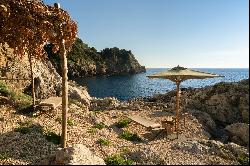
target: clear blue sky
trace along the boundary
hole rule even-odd
[[[131,50],[141,65],[148,67],[174,67],[178,64],[187,67],[244,68],[249,68],[249,0],[56,0],[44,0],[45,4],[51,5],[56,2],[60,3],[62,8],[68,11],[74,20],[78,22],[78,37],[90,46],[100,50],[109,47],[116,47]]]

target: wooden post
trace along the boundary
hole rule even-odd
[[[61,47],[62,51],[61,55],[62,61],[62,138],[61,147],[64,148],[66,147],[67,135],[67,121],[68,103],[68,93],[67,70],[67,60],[66,56],[65,41],[66,40],[62,39],[62,45]]]
[[[32,88],[31,86],[32,90],[32,94],[33,104],[33,110],[35,107],[35,99],[36,101],[35,92],[34,78],[33,67],[32,60],[32,56],[30,55],[28,55],[29,62],[31,73],[31,82]]]
[[[66,147],[67,139],[67,121],[68,103],[68,82],[67,71],[68,73],[67,64],[67,59],[66,54],[65,41],[63,37],[62,24],[60,24],[60,33],[61,43],[60,50],[62,66],[62,126],[61,143],[61,147],[64,148]],[[55,3],[54,5],[58,10],[58,12],[60,8],[60,4],[59,3]]]
[[[177,137],[178,139],[179,129],[179,106],[180,92],[180,82],[178,82],[180,81],[176,82],[177,86],[177,90],[176,94],[177,92],[176,97],[176,127]]]

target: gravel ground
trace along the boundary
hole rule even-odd
[[[235,161],[206,153],[193,153],[172,148],[174,144],[184,141],[191,140],[208,139],[201,125],[195,117],[191,115],[188,116],[185,127],[182,120],[180,127],[181,131],[181,135],[179,139],[172,140],[168,138],[163,134],[152,140],[156,133],[148,132],[146,128],[133,122],[126,127],[121,129],[116,127],[114,124],[120,120],[126,118],[127,115],[136,114],[146,117],[156,122],[158,122],[164,118],[165,114],[171,114],[171,112],[164,113],[156,106],[140,111],[135,111],[130,109],[110,110],[96,113],[92,112],[86,113],[79,107],[75,105],[71,105],[69,110],[68,119],[73,120],[73,122],[68,127],[68,145],[77,144],[85,144],[93,153],[102,158],[125,151],[129,154],[129,158],[133,159],[134,164],[169,164],[173,165],[186,164],[198,165],[207,164],[221,164],[225,165],[240,164],[236,161]],[[13,165],[25,165],[34,163],[53,153],[60,146],[47,141],[44,132],[52,131],[60,135],[61,127],[60,123],[61,113],[60,109],[40,115],[37,117],[32,117],[19,114],[11,107],[3,106],[0,109],[0,152],[2,159],[0,156],[0,165],[12,164]],[[142,142],[136,143],[119,138],[119,134],[124,131],[129,131],[137,134],[142,138]],[[19,127],[21,123],[25,123],[29,125],[30,130],[26,135],[14,130]],[[100,145],[97,141],[101,138],[111,141],[110,145]],[[102,122],[107,126],[99,130],[92,127],[98,122]]]

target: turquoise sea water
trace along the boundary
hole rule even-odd
[[[92,97],[115,97],[121,100],[126,100],[131,99],[137,97],[142,97],[153,96],[154,94],[165,93],[176,88],[175,84],[169,80],[159,79],[150,79],[145,76],[149,75],[163,71],[168,69],[158,68],[151,68],[147,69],[146,73],[142,73],[138,74],[121,76],[98,76],[87,78],[80,78],[75,80],[78,84],[87,86],[89,92]],[[204,69],[199,68],[194,70],[204,71],[225,76],[220,78],[213,78],[198,80],[189,80],[185,81],[181,84],[181,88],[195,87],[196,88],[208,86],[220,82],[235,82],[239,81],[243,79],[249,79],[249,69],[226,69],[202,68]]]

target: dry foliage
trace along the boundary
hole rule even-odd
[[[14,49],[15,54],[22,57],[26,52],[36,58],[42,58],[46,55],[43,48],[46,43],[52,43],[54,46],[53,50],[54,52],[58,51],[62,41],[61,38],[65,39],[65,48],[69,51],[71,46],[74,42],[76,38],[77,32],[77,24],[72,20],[67,12],[61,9],[54,7],[46,5],[40,0],[0,0],[0,43],[6,42],[10,47]]]

